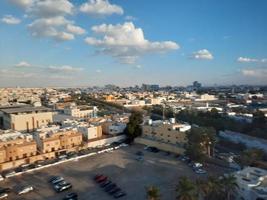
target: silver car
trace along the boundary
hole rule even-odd
[[[18,192],[19,195],[27,193],[33,190],[34,188],[31,186],[24,186],[26,187],[22,187]]]

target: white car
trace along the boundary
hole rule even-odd
[[[2,175],[0,175],[0,181],[3,181],[4,179]]]
[[[198,174],[206,174],[207,172],[207,171],[202,169],[198,169],[194,171]]]
[[[128,144],[124,143],[120,144],[121,147],[125,147],[130,146]]]
[[[0,195],[0,199],[5,199],[9,196],[8,195],[7,193],[3,193],[1,194]]]
[[[17,173],[15,171],[12,171],[8,172],[6,175],[5,173],[5,178],[11,177],[15,175]]]
[[[33,187],[31,186],[26,186],[22,188],[21,188],[18,192],[19,195],[27,193],[33,190]]]
[[[203,164],[199,163],[193,163],[193,168],[198,168],[203,167]]]

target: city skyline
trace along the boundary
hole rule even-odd
[[[0,2],[0,52],[0,87],[12,87],[16,86],[29,87],[62,86],[88,86],[112,84],[122,86],[139,85],[143,83],[166,85],[177,85],[186,86],[197,80],[206,85],[222,85],[243,84],[262,85],[267,84],[267,31],[265,25],[267,2],[260,0],[256,2],[245,0],[216,2],[211,0],[199,1],[159,1],[155,4],[151,1],[95,0],[80,0],[76,1],[60,0],[55,1],[49,0],[5,0]]]

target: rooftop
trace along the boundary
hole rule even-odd
[[[26,113],[29,112],[31,113],[34,112],[44,112],[53,111],[49,108],[41,106],[40,107],[24,106],[18,106],[16,107],[11,107],[1,108],[0,111],[1,111],[7,114]]]

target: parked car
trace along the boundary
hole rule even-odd
[[[0,181],[3,181],[4,179],[2,175],[0,175]]]
[[[65,200],[74,200],[78,199],[78,194],[74,192],[70,193],[69,193],[62,199]]]
[[[114,188],[118,186],[114,183],[111,184],[106,187],[105,186],[105,191],[108,192]]]
[[[8,198],[8,194],[6,193],[1,193],[0,195],[0,199],[4,199]]]
[[[94,179],[96,181],[99,179],[104,177],[104,175],[103,174],[99,174],[95,176]]]
[[[122,191],[120,191],[116,193],[112,196],[115,198],[120,198],[127,195],[126,194],[126,193]]]
[[[10,188],[0,188],[0,194],[4,193],[8,193],[12,191],[11,190]]]
[[[76,152],[69,152],[67,155],[68,158],[76,158],[78,156]]]
[[[59,161],[67,160],[67,157],[69,156],[65,155],[60,155],[58,158]]]
[[[208,172],[206,170],[199,168],[194,171],[198,174],[206,174]]]
[[[107,180],[109,178],[107,176],[103,176],[99,178],[95,181],[98,183],[101,183]]]
[[[198,168],[203,167],[203,164],[199,163],[193,163],[193,167],[192,165],[193,168]]]
[[[34,188],[31,186],[25,186],[21,188],[20,188],[17,193],[18,193],[18,195],[24,194],[29,192],[33,190]]]
[[[64,179],[63,177],[57,177],[50,182],[55,185],[65,180]]]
[[[138,151],[137,150],[136,155],[140,156],[144,156],[144,153],[142,151]]]
[[[135,159],[138,161],[143,161],[144,159],[144,158],[140,156]]]
[[[55,185],[54,188],[56,191],[57,192],[61,192],[69,189],[73,187],[72,186],[70,183],[64,181],[62,182],[61,182]]]
[[[146,150],[151,152],[155,153],[159,152],[159,149],[155,147],[147,147]]]
[[[17,173],[13,170],[11,171],[9,171],[5,172],[4,177],[7,178],[12,176],[16,174]]]
[[[103,182],[100,184],[100,187],[104,187],[103,188],[112,183],[110,180],[107,180]]]
[[[118,187],[116,187],[114,188],[107,192],[112,195],[116,193],[117,192],[121,191],[122,190]]]

